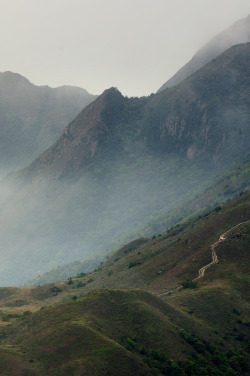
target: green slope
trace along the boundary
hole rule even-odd
[[[178,375],[195,375],[201,364],[207,374],[220,375],[227,369],[233,375],[246,374],[246,355],[237,348],[228,353],[228,348],[219,343],[219,336],[211,335],[209,328],[204,328],[201,323],[197,320],[148,293],[132,290],[127,291],[117,290],[104,290],[91,293],[78,301],[54,308],[45,309],[4,329],[1,333],[1,348],[4,358],[12,357],[28,369],[31,375],[73,375],[77,373],[87,375]],[[18,375],[17,371],[10,371],[11,367],[5,362],[3,374]],[[216,364],[217,357],[221,362]],[[234,363],[230,360],[234,357]]]

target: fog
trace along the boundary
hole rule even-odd
[[[106,0],[43,0],[0,0],[1,17],[0,28],[1,58],[0,71],[14,71],[27,77],[35,84],[57,87],[65,84],[83,87],[93,94],[99,94],[111,86],[118,87],[124,95],[133,96],[147,95],[158,90],[174,73],[190,60],[197,50],[214,36],[250,13],[249,0],[177,0]]]
[[[1,207],[0,226],[0,248],[1,252],[0,281],[1,286],[8,285],[19,285],[60,265],[64,265],[75,260],[84,260],[114,248],[129,240],[129,235],[138,231],[147,225],[149,221],[178,205],[206,187],[210,176],[208,169],[203,177],[204,182],[197,187],[201,172],[193,174],[188,168],[190,164],[185,165],[178,156],[173,156],[164,161],[158,158],[143,153],[137,158],[133,158],[132,163],[127,160],[116,161],[115,165],[110,164],[102,173],[87,174],[75,182],[69,181],[36,180],[29,184],[19,184],[14,178],[14,185],[5,185],[6,193],[4,203]],[[1,190],[1,197],[4,197],[3,184]],[[153,235],[152,230],[147,235]],[[176,170],[182,171],[181,175]]]

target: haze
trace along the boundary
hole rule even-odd
[[[189,0],[125,0],[43,0],[0,0],[1,18],[0,26],[1,58],[0,72],[13,71],[21,74],[37,85],[47,85],[55,87],[67,84],[86,88],[91,93],[98,94],[112,86],[118,87],[123,95],[134,96],[148,95],[156,90],[182,66],[187,62],[200,47],[215,35],[222,31],[238,20],[247,16],[250,11],[249,0]]]

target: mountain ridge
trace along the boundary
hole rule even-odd
[[[169,92],[151,96],[141,100],[146,109],[142,111],[142,120],[148,122],[153,113],[158,112],[158,117],[155,122],[153,132],[158,132],[157,139],[156,147],[159,147],[165,142],[164,148],[170,148],[172,143],[171,138],[190,140],[190,146],[185,149],[187,159],[193,159],[196,154],[200,154],[207,146],[207,136],[211,128],[215,124],[207,124],[207,117],[213,106],[215,110],[220,105],[232,107],[233,99],[226,99],[225,103],[220,103],[222,96],[229,96],[229,92],[234,90],[234,85],[237,91],[237,84],[240,88],[245,86],[247,92],[241,91],[242,106],[249,106],[248,92],[245,83],[246,79],[245,75],[240,76],[240,68],[248,77],[249,73],[249,54],[250,44],[243,44],[231,48],[207,66],[203,68],[202,73],[197,72],[195,76],[191,77],[180,86],[170,90]],[[104,111],[106,98],[111,98],[111,103],[118,98],[119,104],[122,108],[123,102],[132,102],[135,98],[127,98],[122,96],[118,89],[114,88],[106,89],[103,94],[99,96],[97,100],[81,112],[76,119],[69,124],[64,130],[62,135],[54,145],[48,150],[43,153],[43,159],[46,155],[48,160],[42,160],[40,165],[48,165],[49,159],[49,151],[54,156],[50,158],[55,159],[57,153],[56,148],[62,143],[64,148],[72,143],[73,152],[77,150],[77,147],[81,147],[80,154],[75,156],[71,156],[69,151],[64,163],[74,160],[76,164],[85,154],[87,148],[91,159],[96,153],[96,148],[98,144],[97,139],[99,135],[106,134],[106,137],[111,137],[111,125],[113,120],[108,118],[109,123],[105,122],[102,112]],[[197,138],[197,129],[200,125],[204,128],[200,131],[203,139],[200,151],[195,144]],[[210,91],[204,91],[201,83],[207,75],[209,77]],[[244,55],[244,66],[237,67],[237,54]],[[197,113],[200,112],[198,119],[187,119],[195,106]],[[178,106],[185,106],[186,113],[179,115],[175,108]],[[213,74],[217,74],[221,82],[219,83],[221,92],[217,94],[218,84]],[[229,71],[232,63],[236,63],[229,78],[229,73],[222,75],[225,70]],[[220,140],[218,144],[213,147],[219,155],[218,150],[224,141]],[[144,129],[139,127],[135,133],[135,137],[142,133],[142,138]],[[117,111],[114,106],[111,110],[114,115],[109,111],[109,116],[115,116]],[[207,104],[210,96],[216,96],[212,103]],[[38,163],[39,159],[38,158],[32,166],[26,168],[31,170],[34,165]],[[81,145],[85,137],[88,143]],[[215,162],[219,158],[215,154],[213,157]],[[64,156],[60,155],[60,162],[62,162]],[[93,138],[91,132],[96,133]],[[117,122],[122,121],[118,118]],[[221,137],[223,140],[223,133]]]

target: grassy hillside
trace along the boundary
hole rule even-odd
[[[90,294],[74,302],[42,310],[37,313],[22,319],[0,332],[1,340],[2,363],[5,374],[18,375],[21,366],[32,375],[73,375],[77,373],[87,375],[178,375],[195,375],[202,365],[205,374],[222,375],[226,369],[233,375],[246,374],[246,355],[237,348],[230,350],[220,342],[220,337],[210,333],[210,328],[202,326],[200,322],[178,308],[172,306],[148,293],[136,290],[101,290]],[[14,364],[7,363],[11,359],[15,359]]]
[[[81,275],[65,281],[40,287],[0,288],[1,302],[0,353],[1,375],[72,375],[76,374],[93,375],[172,375],[193,376],[197,375],[232,376],[248,375],[247,355],[249,351],[249,271],[250,215],[250,193],[246,192],[204,216],[178,226],[158,237],[139,239],[128,244],[111,257],[96,271],[87,275]],[[226,232],[225,237],[215,247],[219,262],[206,270],[204,277],[193,283],[189,282],[197,277],[199,268],[211,262],[211,246]]]
[[[238,224],[249,220],[250,214],[250,193],[246,192],[229,201],[222,206],[217,207],[212,211],[188,222],[176,226],[164,233],[148,238],[140,238],[129,243],[116,252],[94,271],[86,274],[83,272],[64,281],[36,287],[16,287],[0,288],[1,307],[21,307],[20,311],[28,310],[30,304],[38,305],[38,308],[30,309],[31,311],[39,309],[43,305],[62,302],[72,297],[72,294],[80,296],[84,295],[91,291],[106,288],[141,288],[156,294],[161,294],[178,286],[187,279],[193,279],[198,276],[198,270],[204,265],[211,261],[211,245],[216,242],[223,233]],[[226,248],[233,242],[240,247],[246,247],[248,240],[248,227],[243,224],[239,228],[233,229],[225,241],[218,245],[218,251],[219,263],[207,270],[205,276],[206,284],[209,273],[213,270],[213,276],[218,267],[226,268],[228,264],[225,260],[220,264],[220,250]],[[240,257],[242,267],[247,260],[247,249]],[[202,286],[203,280],[197,282]],[[234,254],[237,258],[237,247]],[[234,234],[240,234],[243,230],[243,236]],[[225,278],[221,274],[219,279]]]

